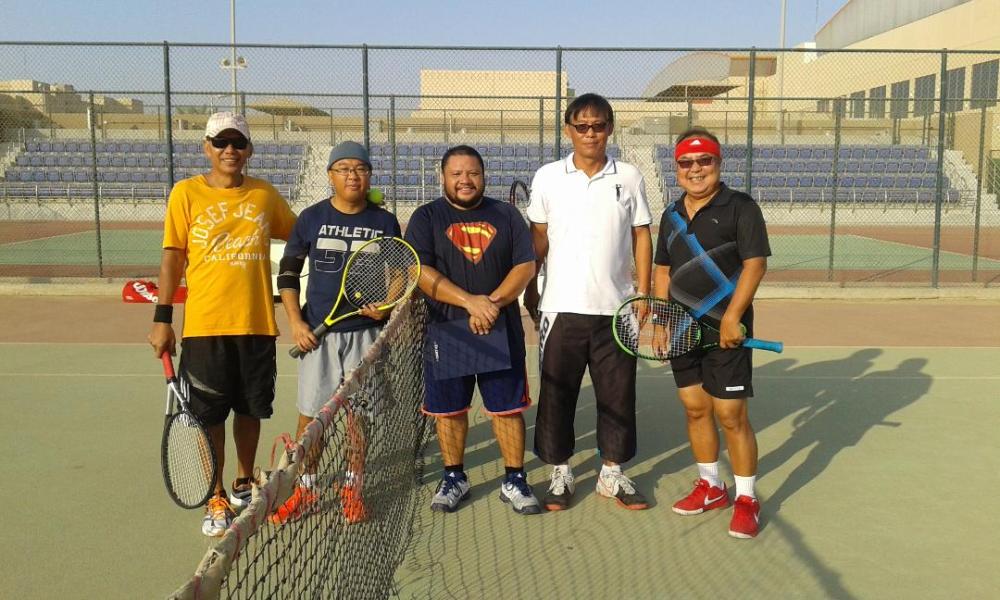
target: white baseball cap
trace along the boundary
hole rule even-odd
[[[249,127],[246,120],[242,115],[231,112],[218,112],[211,115],[206,125],[205,137],[214,137],[223,131],[229,129],[235,130],[239,132],[248,139],[250,139],[250,134]]]

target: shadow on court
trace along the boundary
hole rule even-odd
[[[576,453],[571,461],[578,481],[571,510],[532,517],[516,516],[496,499],[504,469],[488,418],[473,402],[465,463],[473,487],[472,496],[455,514],[442,515],[420,508],[414,525],[415,539],[397,578],[397,594],[404,598],[460,598],[504,596],[574,598],[626,593],[630,597],[700,596],[737,593],[753,597],[797,596],[804,597],[857,598],[866,596],[851,589],[837,560],[813,546],[813,526],[830,526],[783,510],[790,498],[809,489],[832,465],[843,450],[860,445],[875,428],[900,431],[892,415],[926,396],[932,382],[925,357],[899,360],[895,368],[871,371],[883,356],[883,349],[846,350],[843,356],[822,360],[776,359],[760,363],[755,372],[756,397],[751,400],[751,420],[759,434],[763,532],[752,542],[732,540],[726,534],[730,510],[693,517],[678,517],[669,508],[697,476],[686,437],[685,419],[668,366],[640,363],[638,385],[639,454],[627,465],[628,473],[653,503],[648,511],[628,512],[597,496],[593,488],[600,462],[596,449],[596,414],[592,389],[586,379],[577,408]],[[549,469],[530,452],[535,408],[525,412],[528,429],[526,468],[537,495],[546,493]],[[440,477],[441,463],[433,440],[424,481],[425,508]],[[731,480],[723,442],[722,455],[724,477]]]

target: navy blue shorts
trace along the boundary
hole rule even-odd
[[[523,412],[531,405],[524,358],[512,356],[511,363],[519,366],[503,370],[454,378],[434,380],[429,363],[424,362],[425,394],[423,413],[434,416],[453,416],[463,414],[469,410],[477,381],[486,412],[492,415],[508,415]]]

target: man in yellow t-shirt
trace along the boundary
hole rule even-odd
[[[175,335],[172,325],[172,299],[183,272],[188,286],[182,341],[180,372],[191,385],[191,409],[206,425],[220,465],[214,495],[209,499],[202,527],[204,535],[220,537],[231,524],[234,514],[231,505],[242,506],[249,502],[253,465],[259,437],[260,419],[271,417],[276,373],[275,339],[278,333],[274,315],[269,252],[271,238],[287,240],[296,219],[283,197],[267,182],[243,175],[243,169],[253,152],[248,124],[241,115],[223,112],[211,115],[207,123],[203,150],[211,165],[210,172],[177,182],[171,192],[164,226],[163,250],[159,278],[160,294],[149,339],[157,359],[165,352],[175,353]],[[231,410],[235,413],[233,431],[237,454],[237,473],[232,496],[227,498],[222,481],[226,420]]]

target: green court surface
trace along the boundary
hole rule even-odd
[[[728,511],[683,518],[671,512],[670,503],[685,493],[696,476],[670,371],[661,365],[639,365],[639,454],[627,471],[655,503],[648,511],[630,512],[594,495],[596,468],[593,394],[585,381],[577,415],[577,493],[570,511],[518,517],[496,498],[503,468],[484,413],[473,411],[466,464],[473,486],[472,499],[453,515],[419,510],[413,539],[397,576],[396,595],[401,598],[909,598],[994,598],[1000,582],[995,559],[996,499],[1000,493],[1000,443],[995,431],[1000,418],[998,348],[856,347],[802,347],[791,343],[783,356],[758,353],[751,419],[759,435],[763,531],[756,540],[733,540],[727,535]],[[5,442],[0,474],[4,511],[3,596],[11,598],[161,598],[188,578],[210,542],[200,534],[200,512],[179,510],[167,498],[160,479],[158,449],[163,407],[163,380],[147,346],[139,344],[0,343],[0,438]],[[266,466],[273,436],[294,427],[295,368],[280,348],[276,416],[265,424],[257,462]],[[421,493],[428,504],[441,466],[433,441]],[[526,467],[537,492],[544,493],[548,471],[529,453]],[[537,389],[536,357],[530,356],[531,388]],[[530,439],[535,412],[526,413]]]
[[[834,270],[903,270],[926,271],[932,267],[932,253],[929,248],[852,235],[838,235],[835,240],[834,255]],[[97,240],[94,231],[88,231],[0,245],[0,265],[92,265],[97,263]],[[104,265],[159,265],[162,232],[155,230],[104,230],[101,236],[101,256]],[[773,255],[769,261],[770,271],[797,270],[824,270],[828,268],[829,238],[824,235],[771,235],[771,243]],[[972,256],[950,252],[941,252],[939,267],[943,270],[971,270]],[[980,258],[978,268],[982,270],[1000,270],[1000,261]]]

